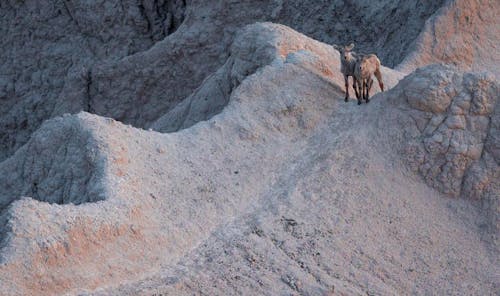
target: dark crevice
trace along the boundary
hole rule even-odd
[[[149,37],[153,42],[157,42],[163,39],[167,36],[175,32],[180,26],[184,20],[186,5],[186,1],[182,0],[160,1],[157,0],[153,1],[139,1],[138,6],[141,15],[147,24],[147,28],[146,32],[149,36]]]
[[[36,182],[34,182],[32,188],[32,195],[34,199],[40,200],[40,198],[38,192],[38,183]]]
[[[149,19],[147,15],[146,10],[142,2],[140,0],[138,4],[139,11],[143,19],[145,19],[147,24],[147,29],[145,30],[149,33],[151,30],[151,25],[149,21]]]
[[[86,109],[85,111],[90,113],[94,113],[94,109],[92,107],[91,84],[92,86],[92,74],[91,70],[89,70],[86,75],[86,82],[87,80],[86,89],[86,100]]]
[[[67,13],[70,18],[75,24],[79,31],[82,32],[81,26],[78,21],[74,16],[69,7],[68,6],[67,2],[70,2],[66,0],[61,1],[63,2],[65,8]]]

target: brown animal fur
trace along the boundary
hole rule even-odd
[[[355,76],[356,85],[355,89],[358,100],[358,104],[361,104],[363,98],[368,104],[369,100],[369,92],[373,84],[373,74],[377,79],[381,91],[384,91],[384,86],[381,73],[381,64],[379,58],[374,54],[368,54],[370,55],[363,56],[359,58],[355,66],[354,76]]]

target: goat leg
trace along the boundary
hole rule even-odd
[[[373,84],[373,80],[374,79],[370,78],[367,83],[367,89],[365,101],[368,103],[369,101],[369,94]]]
[[[362,99],[364,98],[365,86],[365,79],[361,79],[360,86],[360,90],[361,96],[358,100],[358,105],[361,105],[362,103]]]
[[[346,75],[344,75],[345,85],[345,102],[348,102],[349,96],[349,91],[348,80],[348,76]]]
[[[381,91],[383,92],[384,90],[384,84],[382,79],[382,75],[380,69],[381,68],[377,68],[374,74],[376,77]]]
[[[358,81],[354,75],[353,77],[353,88],[355,92],[356,97],[359,101],[360,97],[360,94],[358,88]]]

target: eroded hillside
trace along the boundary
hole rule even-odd
[[[249,2],[219,1],[215,3],[208,1],[124,1],[56,2],[48,1],[7,2],[0,5],[1,23],[0,32],[4,37],[0,57],[0,95],[2,115],[0,119],[0,160],[8,157],[24,144],[44,120],[67,113],[84,111],[109,117],[144,128],[148,127],[192,93],[208,75],[214,72],[226,61],[235,32],[246,24],[267,20],[286,24],[321,41],[340,43],[355,41],[361,51],[376,52],[387,66],[394,66],[411,52],[402,67],[407,71],[424,64],[441,60],[469,67],[473,64],[490,65],[482,62],[482,57],[494,57],[498,63],[498,22],[495,16],[498,9],[493,0],[466,8],[462,2],[450,2],[432,18],[432,22],[443,20],[441,25],[423,24],[441,5],[441,0],[430,4],[411,1],[405,2],[390,0],[376,2],[361,0],[346,4],[342,1],[330,1],[328,5],[321,1],[253,1]],[[427,41],[436,28],[450,33],[439,35],[439,44],[445,45],[458,40],[475,40],[476,36],[483,36],[479,28],[486,30],[488,42],[478,41],[467,48],[467,58],[461,59],[461,48],[446,48],[446,54],[436,54],[431,58],[429,53],[437,44]],[[456,24],[452,15],[441,13],[447,11],[469,11]],[[490,5],[490,9],[482,10],[483,5]],[[473,23],[463,24],[463,18]]]
[[[38,295],[267,294],[293,293],[302,295],[357,294],[392,295],[406,294],[494,294],[498,289],[499,192],[499,88],[496,71],[498,38],[493,2],[445,1],[426,6],[416,2],[380,1],[331,2],[267,1],[236,2],[182,1],[32,2],[0,4],[2,34],[6,36],[0,69],[0,145],[0,285],[5,295]],[[338,52],[321,41],[345,43],[352,39],[361,50],[373,49],[386,64],[408,72],[431,62],[442,61],[459,67],[436,65],[421,68],[409,74],[383,67],[383,78],[390,91],[379,94],[376,87],[371,104],[344,103]],[[460,58],[459,49],[446,47],[447,54],[438,54],[445,44],[459,40],[475,40],[468,49],[474,60]],[[280,21],[319,40],[311,39],[284,25],[253,22],[262,20]],[[447,26],[455,28],[446,35],[438,34]],[[484,69],[491,74],[460,71]],[[463,19],[472,26],[462,31]]]

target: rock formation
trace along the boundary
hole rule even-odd
[[[5,38],[0,50],[0,286],[4,295],[86,295],[299,294],[303,295],[494,294],[498,289],[498,270],[500,125],[498,97],[498,32],[494,1],[438,1],[431,4],[406,1],[295,1],[143,1],[10,1],[0,4],[0,32]],[[336,43],[355,41],[361,50],[374,50],[384,63],[398,70],[383,67],[383,75],[388,91],[373,90],[373,101],[361,106],[343,101],[343,83],[338,54],[331,45],[321,42]],[[457,39],[467,45],[462,56]],[[433,62],[452,63],[417,68]],[[461,72],[470,69],[490,72]]]
[[[407,156],[408,162],[412,169],[420,173],[428,184],[449,196],[480,199],[491,221],[492,232],[497,236],[500,229],[499,195],[500,183],[499,152],[500,143],[498,134],[500,87],[494,76],[483,73],[460,73],[452,68],[439,65],[431,65],[417,70],[406,77],[393,89],[387,95],[392,103],[399,108],[405,110],[393,124],[405,127],[405,132],[402,138],[402,148],[399,153]],[[385,120],[392,116],[389,114],[384,114]]]
[[[0,58],[0,89],[1,111],[4,115],[0,119],[0,160],[8,157],[24,144],[44,120],[67,113],[85,111],[114,118],[138,127],[148,127],[192,93],[206,77],[216,71],[226,60],[236,32],[245,25],[258,21],[268,20],[283,23],[300,30],[321,41],[343,44],[354,40],[363,51],[376,51],[384,64],[393,66],[400,62],[411,49],[417,48],[416,52],[423,52],[420,43],[412,44],[418,35],[424,40],[430,25],[420,32],[425,19],[440,7],[441,2],[426,3],[389,0],[375,2],[362,0],[347,4],[342,1],[309,1],[219,2],[215,3],[196,0],[188,2],[176,0],[164,1],[108,1],[104,4],[98,1],[78,1],[54,3],[47,1],[8,2],[0,6],[2,35],[5,39]],[[475,21],[484,20],[484,28],[492,28],[487,35],[489,42],[481,51],[490,53],[487,57],[497,57],[495,5],[490,1],[491,8],[484,12],[478,4],[468,11]],[[433,61],[428,53],[424,58],[408,58],[400,68],[408,70]],[[472,39],[479,32],[458,30],[451,38]],[[447,31],[454,23],[443,21],[442,31]],[[460,64],[463,60],[453,57],[443,60]],[[446,34],[440,39],[439,44],[450,44]],[[447,11],[453,11],[453,3],[446,3]]]

